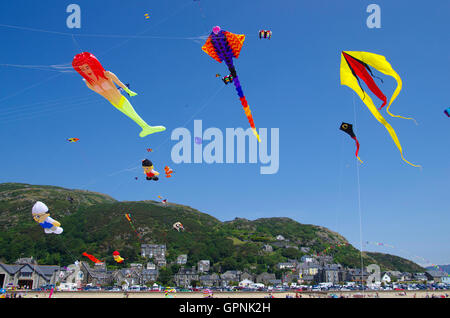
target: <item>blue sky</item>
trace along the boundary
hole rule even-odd
[[[368,250],[393,253],[424,263],[410,255],[416,255],[438,264],[450,264],[450,211],[448,200],[450,177],[449,119],[442,111],[450,106],[449,83],[450,60],[448,39],[450,3],[443,1],[282,1],[230,0],[221,2],[204,0],[142,1],[35,1],[19,0],[0,4],[0,35],[3,40],[0,55],[0,146],[2,150],[0,182],[18,182],[53,185],[102,192],[120,200],[158,200],[158,194],[173,202],[188,205],[224,221],[236,218],[289,217],[301,223],[320,225],[338,232],[359,248],[361,239],[395,245],[396,249],[368,246]],[[193,119],[202,119],[204,128],[247,128],[248,124],[234,88],[215,77],[215,73],[227,74],[226,68],[201,51],[204,40],[194,39],[208,34],[216,24],[233,33],[246,34],[246,41],[235,66],[258,128],[280,128],[280,169],[275,175],[260,175],[260,164],[176,164],[172,162],[170,132],[183,125],[193,133]],[[350,89],[340,85],[339,72],[341,50],[374,52],[385,56],[403,80],[403,89],[391,108],[392,112],[414,117],[420,125],[382,113],[396,131],[408,160],[423,165],[423,170],[405,164],[388,133]],[[168,131],[143,138],[138,137],[139,127],[109,104],[105,99],[86,88],[79,74],[72,72],[61,73],[49,65],[70,65],[74,54],[87,50],[98,57],[105,69],[112,71],[140,95],[129,99],[137,112],[151,125],[164,124]],[[144,180],[139,164],[146,157],[151,159],[160,173],[167,164],[175,170],[174,178],[151,182]],[[361,145],[360,156],[365,163],[357,167],[354,142],[337,128],[343,120],[352,123]],[[81,29],[68,29],[66,8],[71,2],[81,6]],[[366,8],[371,2],[381,6],[381,29],[368,29]],[[383,76],[384,83],[376,82],[389,98],[397,85],[392,78]],[[259,29],[270,29],[273,33],[271,40],[259,40]],[[70,137],[81,138],[75,145],[65,141]]]

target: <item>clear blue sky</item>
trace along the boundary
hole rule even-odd
[[[302,223],[320,225],[341,233],[356,247],[360,246],[360,211],[363,241],[377,241],[394,245],[397,249],[367,247],[372,251],[388,252],[407,257],[400,249],[438,264],[450,264],[449,147],[450,120],[442,111],[450,106],[449,85],[450,60],[448,40],[450,3],[446,1],[275,1],[261,0],[195,1],[189,0],[157,1],[130,0],[91,1],[85,0],[55,1],[16,0],[0,3],[0,25],[18,26],[23,29],[1,26],[0,76],[2,83],[0,90],[0,182],[18,182],[53,185],[102,192],[120,200],[158,200],[158,194],[170,201],[191,206],[224,221],[236,218],[289,217]],[[257,127],[280,128],[280,168],[276,175],[260,175],[260,164],[173,164],[169,153],[176,142],[170,140],[171,130],[184,125],[193,132],[193,119],[201,119],[204,127],[233,128],[249,126],[233,86],[223,84],[214,74],[227,74],[226,67],[216,62],[200,50],[204,40],[186,39],[208,34],[215,25],[247,37],[236,67]],[[405,164],[387,132],[349,88],[340,85],[339,72],[341,50],[366,51],[385,55],[403,80],[403,89],[391,109],[395,113],[413,116],[419,123],[385,116],[398,133],[407,160],[423,165],[422,171]],[[112,71],[140,95],[129,99],[139,114],[151,124],[164,124],[168,131],[140,139],[138,127],[101,97],[87,89],[78,73],[58,73],[48,65],[69,64],[81,49],[97,56],[105,68]],[[159,172],[167,164],[175,170],[174,178],[151,182],[144,180],[141,169],[123,171],[138,166],[144,157],[151,158]],[[360,210],[358,204],[358,183],[354,141],[338,129],[341,121],[352,122],[361,145],[360,156],[365,163],[359,167]],[[82,12],[82,29],[68,29],[66,7],[72,3],[80,4]],[[381,6],[381,29],[368,29],[366,8],[371,2]],[[392,78],[383,76],[382,89],[389,98],[397,85]],[[273,33],[272,40],[259,40],[259,29],[270,29]],[[76,136],[82,141],[74,145],[65,141]],[[146,148],[156,149],[150,155]],[[139,33],[144,38],[131,38]]]

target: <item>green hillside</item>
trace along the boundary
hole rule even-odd
[[[334,257],[335,261],[345,266],[360,267],[360,252],[348,243],[344,237],[323,227],[301,224],[289,218],[262,218],[253,221],[239,218],[226,222],[222,222],[211,216],[187,206],[172,204],[165,206],[156,201],[120,202],[106,195],[87,191],[73,190],[50,186],[38,186],[23,184],[8,183],[0,185],[0,261],[10,263],[21,257],[33,256],[41,264],[56,264],[64,266],[84,258],[81,253],[87,252],[106,262],[109,268],[128,266],[129,263],[144,261],[140,256],[140,244],[167,244],[167,263],[174,262],[179,254],[188,254],[188,266],[194,266],[199,260],[206,259],[211,261],[213,271],[223,271],[231,269],[246,270],[256,273],[267,271],[276,272],[275,264],[291,259],[298,259],[305,254],[300,248],[305,247],[310,249],[309,253],[319,253],[328,248],[335,246],[326,253]],[[62,224],[64,231],[61,235],[46,235],[43,230],[31,217],[31,206],[38,200],[46,203],[50,210],[51,216]],[[402,258],[378,253],[363,253],[364,264],[378,263],[382,269],[393,269],[401,271],[424,271],[419,266]],[[115,263],[111,255],[115,249],[127,260],[122,266]],[[178,221],[182,222],[186,230],[182,233],[172,229],[172,224]],[[138,237],[125,217],[125,213],[130,213],[135,227],[139,233]],[[266,243],[273,247],[273,252],[263,252],[262,248]],[[282,235],[286,240],[277,242],[277,235]]]

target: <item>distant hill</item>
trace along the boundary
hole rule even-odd
[[[344,236],[320,226],[301,224],[291,219],[279,217],[250,220],[239,218],[225,222],[187,206],[169,203],[167,207],[156,201],[120,202],[106,195],[94,192],[66,189],[53,186],[43,186],[13,183],[0,184],[0,261],[10,263],[21,257],[35,257],[40,264],[58,264],[64,266],[83,258],[82,253],[87,252],[106,262],[111,267],[125,267],[131,262],[141,262],[146,261],[140,257],[140,244],[167,244],[167,263],[174,262],[179,254],[188,254],[188,266],[195,266],[199,260],[206,259],[210,260],[214,271],[222,271],[230,269],[246,270],[256,273],[267,271],[276,272],[275,264],[292,259],[298,259],[307,254],[327,251],[327,255],[334,256],[335,261],[345,266],[359,268],[361,265],[360,252],[348,243]],[[425,270],[415,263],[393,255],[363,252],[363,261],[365,265],[375,263],[379,264],[382,270],[395,270],[413,272]],[[31,218],[31,207],[38,199],[49,206],[51,216],[62,224],[64,231],[62,235],[45,235],[43,229]],[[111,253],[116,250],[127,260],[122,266],[114,262]],[[172,229],[172,224],[178,221],[182,222],[186,230],[182,233]],[[125,217],[125,213],[130,213],[135,227],[139,233],[138,237]],[[273,247],[273,252],[262,252],[265,243]],[[300,247],[309,248],[308,253],[302,252]],[[285,240],[277,240],[277,235],[282,235]]]
[[[448,273],[450,273],[450,264],[446,265],[439,265],[437,266],[445,272]],[[430,266],[425,268],[428,270],[436,270],[438,269],[434,266]]]

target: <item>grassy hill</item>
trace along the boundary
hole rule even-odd
[[[328,248],[327,254],[333,256],[335,261],[350,267],[360,267],[360,252],[348,243],[346,239],[339,234],[319,226],[302,224],[288,218],[263,218],[255,220],[248,220],[240,218],[225,222],[187,206],[176,204],[165,206],[155,201],[119,202],[106,195],[87,191],[73,190],[50,186],[41,186],[12,183],[0,184],[0,261],[10,263],[21,257],[33,256],[41,264],[52,264],[67,265],[83,258],[82,253],[87,252],[106,262],[110,268],[127,266],[132,262],[143,262],[140,256],[140,244],[167,244],[167,263],[174,262],[179,254],[188,254],[188,266],[193,266],[201,259],[210,259],[214,271],[233,269],[246,270],[256,273],[267,271],[276,272],[275,264],[291,259],[298,259],[305,254],[298,248],[305,247],[310,249],[309,253],[320,253]],[[396,256],[377,253],[363,253],[363,260],[366,265],[376,263],[380,265],[382,270],[423,271],[418,265]],[[38,200],[46,203],[50,210],[51,216],[62,224],[64,231],[62,235],[46,235],[43,230],[31,217],[31,206]],[[117,249],[126,260],[125,265],[119,265],[114,262],[111,253]],[[178,221],[182,222],[186,230],[182,233],[172,229],[172,224]],[[125,217],[125,213],[130,213],[135,227],[139,234],[139,238]],[[263,252],[262,248],[266,244],[273,246],[273,252]],[[282,235],[286,240],[277,242],[277,235]]]

